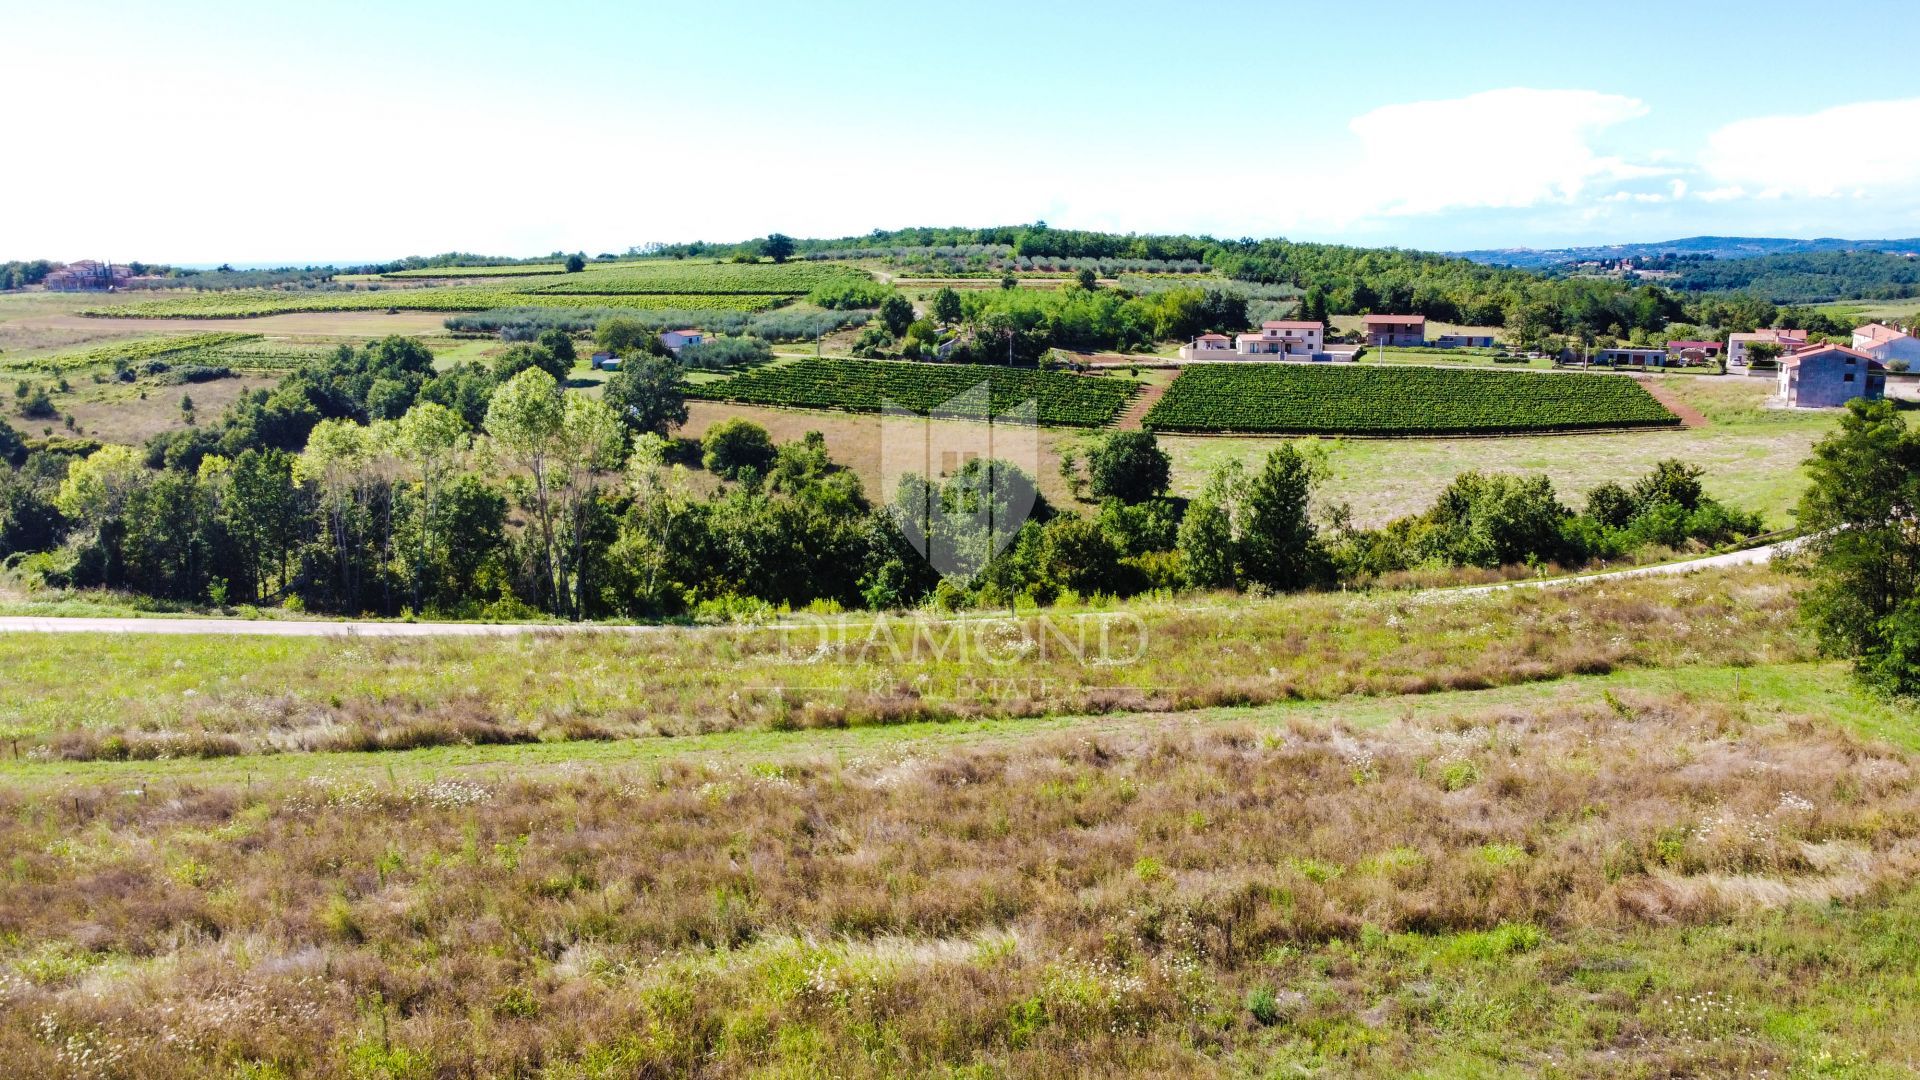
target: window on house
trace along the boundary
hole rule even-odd
[[[1843,377],[1843,381],[1850,383],[1855,381],[1855,375],[1851,372],[1846,372]]]

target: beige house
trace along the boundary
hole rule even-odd
[[[1782,328],[1768,328],[1749,333],[1734,333],[1729,336],[1726,357],[1729,368],[1748,368],[1748,348],[1755,344],[1779,345],[1783,357],[1807,345],[1807,335],[1805,331]]]
[[[1862,352],[1835,345],[1822,345],[1802,350],[1781,360],[1777,380],[1777,395],[1786,406],[1800,408],[1827,408],[1841,406],[1853,398],[1880,399],[1885,393],[1885,368],[1879,361]]]

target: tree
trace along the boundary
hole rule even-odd
[[[1138,503],[1164,494],[1170,481],[1171,458],[1159,445],[1154,433],[1147,431],[1119,431],[1100,439],[1088,455],[1091,492],[1098,498],[1115,498],[1127,503]]]
[[[1235,532],[1235,518],[1244,499],[1247,485],[1244,468],[1238,459],[1227,462],[1212,473],[1201,495],[1190,503],[1178,530],[1177,548],[1183,559],[1188,580],[1194,587],[1219,589],[1236,587],[1239,582],[1238,555]]]
[[[916,318],[914,306],[902,295],[896,292],[891,294],[883,301],[878,310],[878,317],[889,333],[897,337],[903,335]]]
[[[959,293],[950,287],[941,287],[932,297],[932,314],[935,320],[944,325],[952,325],[960,322],[963,316],[963,309]]]
[[[496,390],[487,410],[486,431],[507,458],[530,479],[529,507],[537,522],[543,589],[559,613],[581,618],[586,598],[584,545],[586,509],[597,488],[597,477],[618,466],[625,442],[620,420],[608,405],[580,395],[568,395],[547,373],[527,369]]]
[[[776,263],[784,263],[795,252],[795,242],[790,236],[776,232],[768,235],[761,245],[761,254],[772,259]]]
[[[775,447],[770,435],[764,427],[737,417],[724,419],[709,429],[702,440],[702,463],[706,469],[728,480],[739,480],[750,471],[755,474],[764,474],[775,457]]]
[[[252,600],[263,600],[284,590],[290,581],[290,558],[300,538],[304,515],[293,472],[293,456],[279,449],[248,448],[235,459],[228,474],[229,493],[223,504],[228,534],[233,538],[244,566]]]
[[[563,360],[542,344],[521,343],[512,346],[493,361],[491,375],[495,384],[502,384],[510,380],[523,371],[531,369],[540,370],[555,379],[564,382],[569,376],[574,364],[569,360]]]
[[[389,445],[396,458],[410,468],[419,491],[416,528],[417,540],[410,577],[413,609],[420,610],[424,600],[424,578],[434,547],[433,527],[438,513],[438,495],[459,465],[459,455],[469,441],[467,427],[459,415],[442,405],[426,402],[416,405],[389,429]]]
[[[1747,363],[1751,367],[1770,367],[1783,355],[1783,347],[1776,343],[1766,342],[1756,342],[1748,345],[1745,351]]]
[[[608,379],[603,389],[603,399],[631,432],[663,435],[686,423],[689,414],[683,388],[684,369],[673,357],[649,355],[623,363],[623,367]]]
[[[577,360],[577,354],[571,334],[558,328],[549,328],[541,332],[536,339],[536,344],[548,350],[556,359],[565,363],[571,367]]]
[[[1299,590],[1319,583],[1326,577],[1327,560],[1310,515],[1310,502],[1316,477],[1313,463],[1290,442],[1270,452],[1262,468],[1248,486],[1240,545],[1241,573],[1245,579],[1279,591]]]
[[[1920,694],[1920,437],[1909,429],[1892,402],[1855,400],[1850,403],[1838,429],[1817,445],[1806,468],[1811,481],[1799,507],[1799,523],[1810,532],[1804,550],[1814,584],[1802,599],[1802,609],[1828,654],[1854,657],[1857,675],[1866,683],[1889,694]]]
[[[658,334],[636,319],[625,317],[614,317],[602,321],[596,329],[595,337],[597,348],[623,359],[648,354],[661,354],[666,351],[659,341]]]
[[[1000,280],[1000,288],[1003,290],[1014,290],[1018,285],[1018,279],[1013,275],[1009,273],[1002,276]]]
[[[577,253],[566,256],[565,269],[567,273],[578,273],[585,269],[586,261],[582,254]]]
[[[1077,275],[1078,286],[1084,290],[1091,291],[1098,289],[1099,285],[1097,272],[1090,268],[1082,268]]]

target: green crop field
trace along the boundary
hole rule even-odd
[[[389,279],[422,279],[469,277],[511,277],[561,274],[567,271],[562,263],[537,263],[488,266],[456,266],[428,267],[397,271],[377,276]]]
[[[546,294],[618,294],[641,293],[697,294],[790,294],[807,292],[822,284],[848,280],[869,281],[869,274],[846,266],[821,263],[749,264],[661,261],[585,271],[531,287],[530,291]]]
[[[1287,364],[1219,364],[1185,369],[1143,421],[1153,431],[1379,435],[1445,435],[1518,433],[1677,425],[1679,420],[1632,379],[1620,375],[1536,374],[1437,368],[1381,368]]]
[[[385,310],[478,311],[512,307],[551,307],[558,308],[617,307],[641,309],[688,308],[752,311],[774,306],[781,296],[762,294],[612,294],[571,295],[516,291],[484,286],[451,286],[438,288],[318,291],[246,290],[199,293],[84,311],[80,314],[128,318],[237,318],[296,312]]]
[[[989,386],[991,415],[1003,416],[1030,400],[1036,402],[1038,422],[1042,425],[1092,427],[1110,422],[1125,406],[1139,386],[1130,380],[991,366],[832,359],[804,359],[793,363],[766,367],[719,382],[690,387],[688,396],[761,405],[875,412],[891,405],[923,414],[938,410],[977,414],[977,410],[948,404],[982,384]]]
[[[19,361],[5,366],[15,370],[68,371],[114,363],[119,360],[136,362],[198,352],[257,340],[260,335],[228,332],[209,332],[196,334],[126,340]]]

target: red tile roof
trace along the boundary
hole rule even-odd
[[[1263,329],[1313,329],[1317,330],[1323,328],[1323,323],[1316,321],[1266,321],[1261,324]]]
[[[1907,336],[1904,332],[1878,323],[1871,323],[1854,329],[1853,334],[1862,335],[1877,343],[1894,340],[1898,338]]]
[[[1412,325],[1423,325],[1426,321],[1426,317],[1418,315],[1366,315],[1363,320],[1369,324]]]
[[[1781,361],[1783,367],[1797,367],[1803,360],[1831,352],[1837,352],[1866,362],[1871,370],[1884,370],[1884,365],[1879,361],[1865,354],[1844,346],[1828,344],[1815,346],[1799,351]]]

